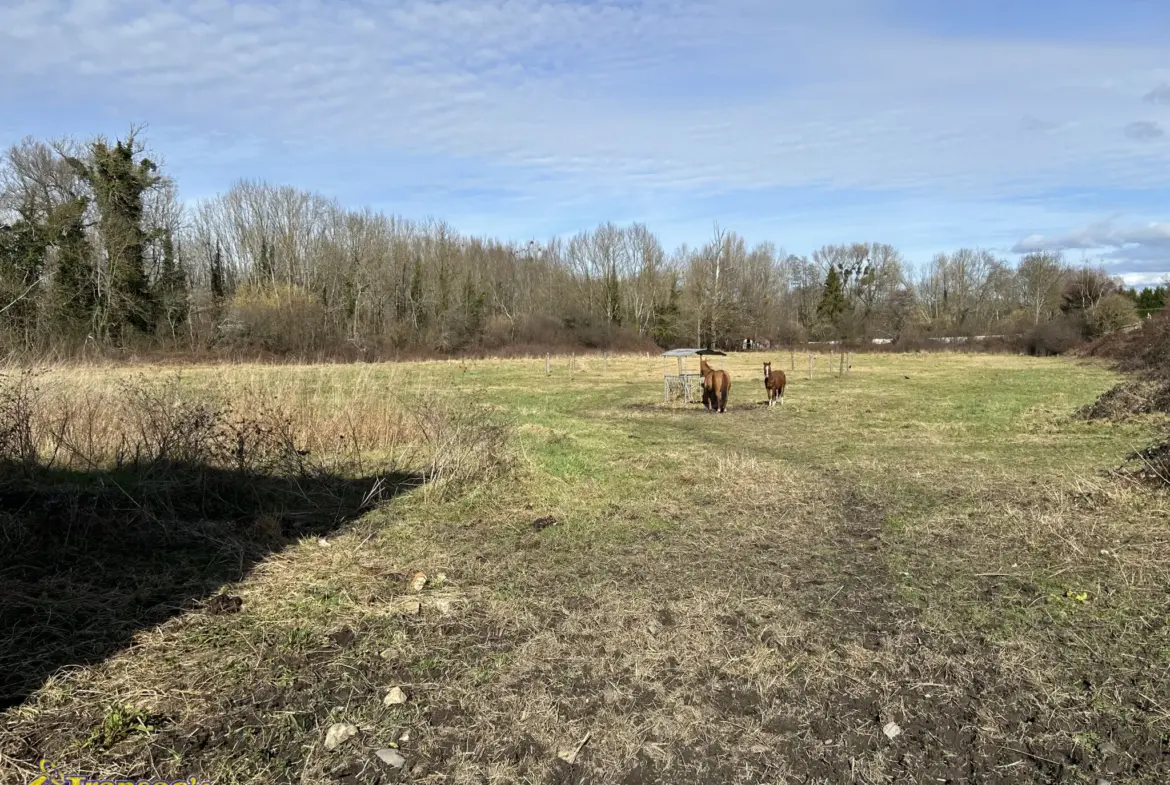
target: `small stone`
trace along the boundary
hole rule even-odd
[[[395,602],[390,606],[390,613],[397,615],[410,615],[417,616],[421,611],[421,603],[417,600],[408,599]]]
[[[573,748],[561,748],[557,753],[558,758],[570,765],[574,764],[581,751],[591,738],[591,731],[584,736],[584,738]]]
[[[425,573],[421,571],[416,571],[412,576],[410,583],[410,590],[415,593],[421,592],[427,583],[427,577]]]
[[[411,738],[410,730],[406,730],[398,737],[398,742],[401,743],[409,742]]]
[[[889,740],[893,740],[902,733],[902,728],[896,723],[891,721],[884,726],[882,730]]]
[[[1110,780],[1105,779],[1101,778],[1096,779],[1096,785],[1112,785]]]
[[[406,764],[406,759],[398,751],[391,748],[382,748],[375,752],[376,756],[383,762],[393,768],[401,768]]]
[[[1105,741],[1100,744],[1098,749],[1102,756],[1115,756],[1120,754],[1120,750],[1116,745],[1109,741]]]
[[[337,749],[347,741],[357,735],[358,731],[357,727],[350,723],[335,723],[328,729],[324,744],[326,750],[333,751]]]
[[[318,545],[323,548],[331,547],[331,543],[327,539],[323,538],[319,538]]]
[[[443,615],[447,615],[451,613],[453,609],[453,602],[450,598],[440,597],[434,599],[431,604],[434,609]]]
[[[389,690],[383,701],[385,706],[391,706],[405,704],[407,701],[407,697],[404,691],[399,687],[395,686]]]

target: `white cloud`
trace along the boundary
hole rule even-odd
[[[1109,205],[1023,205],[1019,200],[1058,190],[1170,188],[1170,147],[1159,133],[1170,120],[1170,72],[1163,47],[1134,40],[1103,43],[936,36],[893,26],[870,0],[626,0],[586,4],[569,0],[404,0],[395,3],[313,0],[8,0],[0,5],[1,118],[0,143],[58,122],[51,134],[89,132],[143,119],[189,195],[208,193],[240,176],[264,176],[337,194],[348,184],[366,200],[412,214],[430,210],[484,232],[530,235],[545,227],[627,218],[704,235],[713,216],[738,229],[736,211],[713,202],[715,195],[785,189],[872,189],[892,196],[882,205],[739,209],[739,217],[801,253],[824,241],[902,238],[920,244],[989,243],[1005,250],[1028,229],[1086,224]],[[1134,254],[1161,244],[1075,245]],[[76,110],[44,120],[46,97]],[[478,189],[491,195],[460,204],[458,192]],[[1055,241],[1033,236],[1017,245]]]
[[[1170,283],[1170,273],[1159,272],[1153,273],[1136,272],[1134,273],[1123,273],[1119,276],[1128,287],[1155,287],[1160,285],[1164,286]]]
[[[1131,245],[1154,246],[1170,248],[1170,221],[1161,222],[1157,221],[1123,227],[1115,227],[1112,221],[1107,220],[1091,224],[1062,235],[1049,237],[1041,235],[1032,235],[1021,240],[1012,250],[1016,253],[1027,253],[1037,251],[1051,251],[1083,249],[1120,248]]]
[[[1012,249],[1015,253],[1027,253],[1041,251],[1073,251],[1092,252],[1099,260],[1135,276],[1143,276],[1143,280],[1165,275],[1170,271],[1170,221],[1154,221],[1117,227],[1110,219],[1089,224],[1064,234],[1048,236],[1033,234],[1019,241]]]
[[[1111,118],[1124,113],[1165,74],[1163,50],[1155,47],[941,39],[884,28],[866,3],[838,1],[825,8],[751,0],[601,4],[529,0],[415,0],[387,7],[307,0],[287,7],[254,0],[34,0],[0,10],[0,67],[35,88],[117,102],[142,116],[223,132],[244,130],[290,144],[378,147],[460,156],[559,173],[588,187],[710,190],[827,184],[844,188],[927,188],[965,196],[1017,194],[1069,182],[1117,187],[1170,185],[1170,152],[1153,146],[1137,153],[1119,136]],[[1151,127],[1133,125],[1131,135],[1153,139]]]

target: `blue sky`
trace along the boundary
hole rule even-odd
[[[290,0],[0,0],[0,145],[31,136],[115,134],[140,121],[188,200],[213,195],[243,176],[290,184],[413,218],[441,217],[462,231],[519,240],[571,233],[606,220],[646,222],[670,246],[708,239],[715,223],[803,255],[822,244],[864,240],[894,243],[913,263],[964,245],[987,247],[1009,258],[1033,249],[1067,250],[1070,259],[1097,258],[1132,282],[1155,281],[1170,271],[1170,45],[1170,4],[1160,0],[615,0]]]

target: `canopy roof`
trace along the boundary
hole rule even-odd
[[[726,356],[726,353],[718,350],[708,349],[682,348],[665,351],[661,356],[666,357],[703,356]]]

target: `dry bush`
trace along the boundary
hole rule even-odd
[[[290,416],[278,406],[247,400],[234,405],[215,393],[187,389],[179,375],[155,381],[142,376],[114,381],[110,386],[73,386],[30,371],[0,377],[0,462],[25,468],[125,471],[146,475],[158,470],[181,465],[290,476],[306,472],[305,451],[299,448]]]
[[[1161,488],[1170,488],[1170,438],[1155,443],[1144,449],[1133,453],[1127,456],[1126,463],[1118,472],[1120,476],[1134,481],[1138,483]]]
[[[233,295],[227,317],[220,326],[219,340],[227,347],[258,349],[279,353],[289,353],[297,350],[310,352],[329,350],[338,342],[337,337],[330,329],[325,308],[313,295],[302,287],[286,285],[270,286],[245,285],[239,288]]]
[[[285,491],[310,478],[319,487],[359,476],[416,475],[448,493],[497,476],[508,466],[507,444],[511,429],[478,401],[461,399],[455,402],[429,392],[404,400],[385,388],[385,381],[323,368],[270,374],[239,371],[214,379],[187,378],[181,374],[110,376],[88,372],[38,373],[30,371],[0,375],[0,465],[13,481],[44,485],[48,473],[70,472],[87,480],[114,477],[124,496],[153,499],[164,517],[197,508],[207,496],[219,501],[250,493],[247,478],[288,481]]]
[[[1065,354],[1075,348],[1082,341],[1082,334],[1080,328],[1070,319],[1059,319],[1035,327],[1024,336],[1023,347],[1028,354],[1035,356],[1045,356]]]
[[[40,456],[37,434],[36,422],[40,401],[40,390],[36,383],[36,375],[31,371],[24,371],[14,377],[5,377],[0,384],[0,462],[27,472],[38,464]]]
[[[489,409],[460,400],[433,397],[410,404],[411,418],[429,451],[424,477],[427,483],[427,493],[445,496],[476,484],[488,482],[500,476],[511,464],[507,446],[514,428],[511,424],[503,422]]]
[[[1115,361],[1119,371],[1135,373],[1152,378],[1170,380],[1170,310],[1164,310],[1142,322],[1142,329],[1127,333],[1115,333],[1104,336],[1086,347],[1083,354],[1107,358]]]

